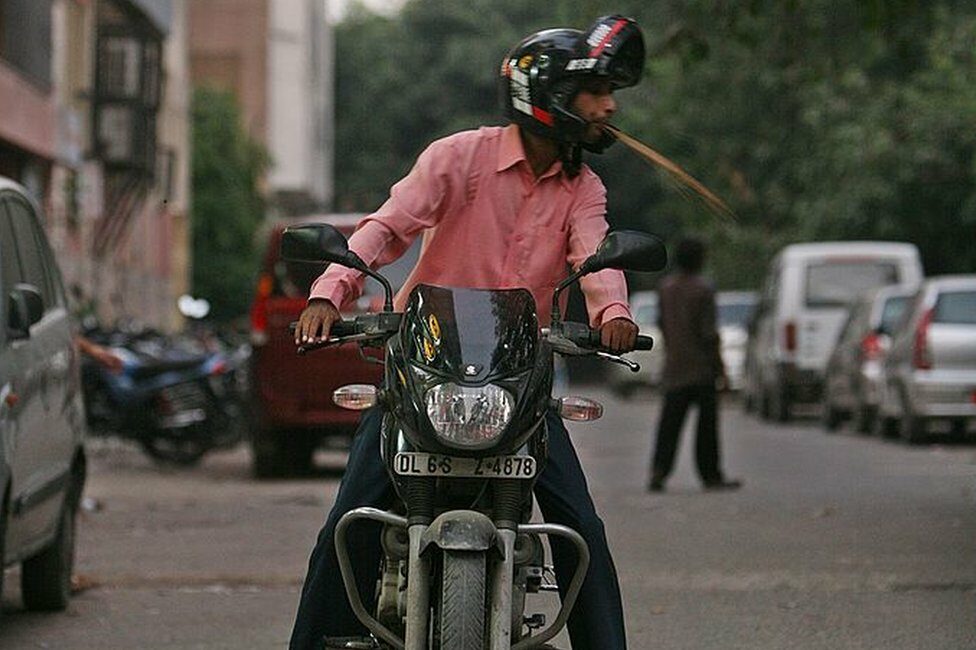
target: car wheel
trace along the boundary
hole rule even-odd
[[[747,383],[747,387],[742,391],[742,407],[744,412],[749,414],[754,413],[758,410],[757,405],[758,402],[753,391],[749,389]]]
[[[864,405],[859,405],[856,411],[855,420],[855,427],[857,432],[864,434],[868,434],[874,429],[877,416],[876,409],[872,407]]]
[[[287,471],[287,464],[279,441],[283,435],[273,430],[265,429],[252,430],[251,441],[252,470],[255,477],[264,479],[285,477]]]
[[[903,441],[907,444],[912,445],[916,445],[920,444],[926,440],[927,434],[926,423],[924,419],[907,411],[902,417],[900,424],[900,434]]]
[[[910,403],[903,388],[901,395],[901,404],[902,406],[899,433],[901,438],[906,444],[915,445],[923,442],[926,436],[926,424],[925,420],[914,413]]]
[[[784,423],[789,422],[791,418],[791,406],[784,387],[778,386],[771,391],[771,402],[769,407],[771,415],[777,422]]]
[[[4,569],[6,565],[5,558],[5,546],[7,519],[7,507],[6,492],[0,493],[0,601],[2,601],[3,588],[4,584]],[[0,607],[0,620],[2,620],[2,607]]]
[[[898,436],[899,428],[898,419],[879,414],[875,420],[874,430],[875,434],[884,439],[892,439]]]
[[[67,607],[71,591],[71,579],[74,566],[76,531],[76,519],[78,500],[78,487],[73,483],[66,494],[62,508],[56,537],[50,545],[37,554],[25,560],[21,567],[21,590],[25,608],[32,611],[60,611]]]
[[[829,400],[825,400],[822,407],[822,424],[826,431],[831,432],[835,432],[839,427],[843,419],[842,415],[832,404]]]
[[[760,417],[763,421],[767,421],[771,420],[772,414],[769,393],[765,388],[760,390],[759,397],[758,412]]]
[[[304,476],[311,473],[312,465],[312,457],[317,442],[301,432],[293,432],[281,430],[262,430],[253,432],[251,441],[252,461],[252,469],[255,477],[267,479],[294,476]]]

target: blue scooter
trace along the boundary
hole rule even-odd
[[[94,333],[89,336],[109,349],[122,360],[122,371],[114,372],[90,359],[83,360],[83,384],[89,430],[96,435],[115,435],[136,440],[149,456],[160,461],[182,465],[195,465],[209,450],[233,446],[243,438],[241,378],[246,351],[239,349],[230,355],[220,346],[202,346],[149,331],[135,334],[117,330],[109,333]]]

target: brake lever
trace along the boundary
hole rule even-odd
[[[348,336],[331,338],[321,341],[297,346],[297,355],[304,355],[310,352],[327,347],[349,343],[363,342],[377,339],[376,334],[357,334]]]
[[[639,372],[641,368],[640,364],[621,356],[601,351],[596,351],[595,355],[599,358],[625,366],[635,373]]]

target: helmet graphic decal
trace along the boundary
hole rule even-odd
[[[598,57],[612,40],[614,36],[622,30],[627,25],[629,21],[625,19],[619,19],[614,23],[612,27],[604,23],[600,23],[591,33],[586,42],[592,49],[588,55],[592,58]]]

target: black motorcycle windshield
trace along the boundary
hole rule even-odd
[[[539,333],[534,298],[526,289],[495,290],[455,289],[419,284],[411,293],[406,310],[403,345],[409,359],[438,373],[454,377],[461,381],[476,383],[492,377],[512,375],[529,369],[533,365]]]

